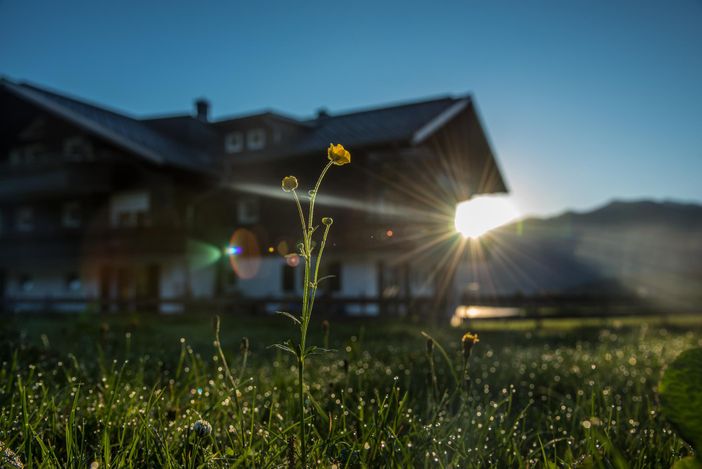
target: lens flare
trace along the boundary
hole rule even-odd
[[[255,277],[258,273],[260,267],[261,257],[258,243],[256,237],[251,231],[242,228],[234,231],[226,251],[229,256],[230,265],[239,278],[248,279]]]
[[[228,245],[224,250],[226,255],[232,256],[240,254],[242,252],[242,248],[240,246],[232,245]]]
[[[459,203],[456,208],[455,223],[455,228],[459,232],[466,238],[476,239],[491,230],[508,223],[518,218],[519,212],[508,196],[490,195],[484,196],[478,196],[466,201]]]
[[[188,239],[186,248],[187,250],[187,257],[190,268],[195,269],[200,269],[216,263],[222,256],[222,252],[217,247],[204,242],[192,239]]]
[[[294,254],[289,254],[285,256],[285,259],[288,266],[292,267],[296,267],[300,264],[300,259],[299,255],[292,253]]]
[[[277,250],[278,254],[282,256],[286,256],[289,252],[288,243],[284,240],[283,240],[279,242],[277,246]]]

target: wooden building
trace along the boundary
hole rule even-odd
[[[335,276],[319,291],[329,307],[348,313],[378,313],[378,300],[430,298],[436,293],[435,278],[453,233],[453,215],[456,203],[482,193],[507,192],[471,96],[445,97],[340,114],[321,111],[312,119],[296,119],[272,111],[211,121],[207,101],[197,100],[193,114],[154,118],[136,118],[32,85],[4,79],[0,82],[0,292],[6,310],[59,309],[140,310],[143,301],[158,301],[160,311],[180,311],[188,301],[225,300],[230,303],[265,300],[267,309],[277,309],[277,302],[293,301],[301,292],[301,268],[292,260],[300,235],[292,199],[279,189],[282,176],[296,174],[303,187],[311,186],[325,162],[328,143],[343,143],[353,154],[353,164],[332,168],[321,189],[317,213],[335,218],[324,268]]]

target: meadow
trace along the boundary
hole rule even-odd
[[[547,321],[537,327],[532,323],[475,322],[468,327],[479,335],[464,372],[461,338],[467,327],[429,326],[402,319],[370,320],[330,320],[327,326],[317,318],[310,324],[309,343],[331,350],[309,356],[305,371],[309,393],[305,403],[309,467],[669,467],[692,450],[677,436],[660,413],[655,390],[664,366],[683,350],[702,345],[702,321],[611,321],[584,323]],[[61,467],[299,467],[299,447],[297,371],[294,357],[270,346],[291,336],[292,327],[288,318],[224,315],[221,319],[221,356],[215,343],[214,316],[84,315],[27,316],[4,314],[0,328],[0,466]]]

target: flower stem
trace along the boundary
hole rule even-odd
[[[298,357],[298,378],[300,401],[299,400],[300,421],[300,425],[301,459],[301,468],[306,468],[307,453],[306,449],[305,428],[304,401],[304,384],[303,380],[304,368],[304,358],[302,355]]]
[[[317,282],[318,280],[319,266],[321,261],[327,238],[331,225],[326,225],[319,251],[317,255],[313,280],[313,287],[310,301],[309,305],[310,313],[314,305],[317,290],[318,286]]]
[[[333,161],[329,161],[329,163],[325,166],[320,175],[313,190],[312,194],[310,198],[310,202],[308,222],[308,226],[311,231],[313,225],[313,221],[314,207],[316,196],[322,181],[324,177],[329,169],[333,165]]]
[[[307,236],[307,232],[304,217],[299,198],[295,190],[292,190],[297,207],[299,215],[303,233],[304,238],[306,241]]]
[[[302,308],[300,320],[300,341],[298,353],[298,377],[300,424],[301,467],[305,469],[307,458],[307,448],[305,434],[305,409],[304,386],[304,364],[307,352],[306,341],[307,333],[317,288],[319,266],[329,230],[329,225],[326,226],[315,265],[313,282],[309,282],[312,271],[312,243],[314,208],[317,192],[325,175],[333,163],[330,161],[323,169],[310,196],[310,202],[307,222],[305,220],[299,198],[295,190],[292,191],[295,198],[303,234],[303,245],[302,252],[305,262]],[[312,291],[309,290],[312,284]]]

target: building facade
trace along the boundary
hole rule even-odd
[[[312,119],[295,119],[272,111],[211,121],[208,102],[199,99],[192,114],[153,118],[136,118],[32,85],[3,79],[0,84],[0,296],[6,311],[43,310],[139,310],[181,311],[193,304],[255,305],[271,311],[296,300],[302,289],[301,263],[295,257],[300,236],[293,200],[280,190],[280,179],[290,173],[298,177],[302,187],[311,186],[325,162],[328,143],[341,143],[353,153],[353,163],[330,171],[319,193],[317,214],[334,218],[324,265],[325,274],[334,275],[319,289],[322,303],[335,312],[377,314],[387,304],[402,313],[412,301],[434,297],[454,239],[453,218],[456,203],[482,193],[506,192],[506,187],[471,97],[446,97],[339,114],[321,111]]]

